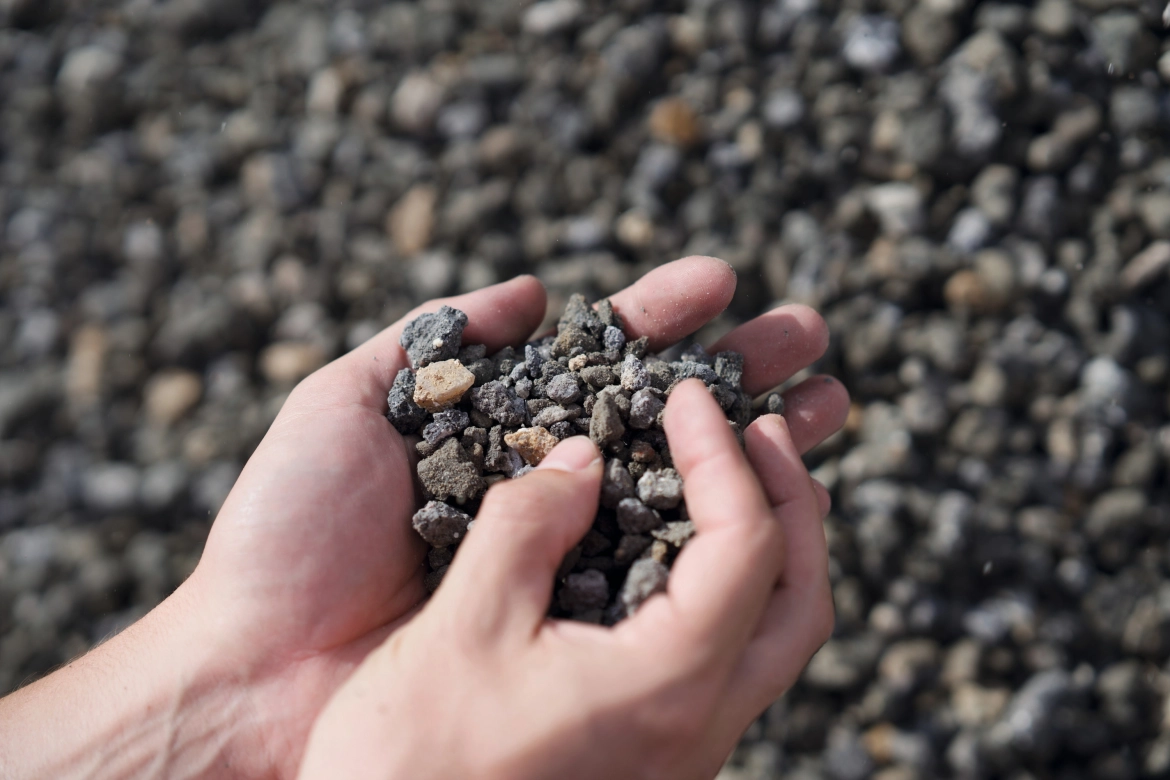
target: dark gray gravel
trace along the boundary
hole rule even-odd
[[[1170,503],[1167,499],[1170,275],[1170,57],[1160,4],[1141,0],[929,0],[771,1],[426,0],[421,3],[7,0],[0,8],[0,692],[54,667],[145,612],[192,570],[213,513],[294,382],[427,299],[533,271],[549,286],[557,313],[572,291],[603,298],[658,264],[690,252],[723,256],[740,275],[731,308],[699,336],[704,342],[779,301],[803,301],[824,311],[835,338],[819,368],[844,379],[856,402],[846,430],[808,456],[836,505],[827,523],[839,625],[796,688],[752,727],[724,774],[729,778],[1153,778],[1170,774],[1170,731],[1164,713],[1170,682]],[[499,460],[507,451],[487,434],[460,446]],[[582,608],[601,597],[592,574],[572,596]],[[637,491],[620,476],[608,487],[612,505]],[[609,331],[573,336],[619,350]],[[549,421],[554,436],[576,433],[572,420]],[[481,383],[498,366],[468,361]],[[616,381],[597,366],[594,391]]]

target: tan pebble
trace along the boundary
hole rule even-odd
[[[689,147],[698,141],[700,134],[699,122],[694,111],[686,101],[676,98],[667,98],[656,104],[649,117],[649,131],[656,140],[682,147]]]
[[[145,388],[144,395],[145,414],[152,423],[164,427],[172,425],[184,416],[199,402],[202,392],[202,380],[198,374],[185,370],[175,369],[160,372],[151,377]]]
[[[957,272],[947,281],[944,287],[944,297],[949,305],[954,310],[982,310],[986,305],[988,296],[982,281],[974,271],[964,269]]]
[[[416,372],[414,402],[428,411],[437,412],[458,402],[474,383],[475,376],[457,360],[453,359],[429,364]]]
[[[505,443],[519,454],[530,465],[537,466],[551,450],[558,444],[559,440],[543,427],[537,426],[529,428],[523,428],[513,433],[505,434],[504,439]]]
[[[589,361],[588,356],[586,355],[577,355],[569,360],[568,367],[571,371],[578,371],[587,366]]]
[[[86,325],[79,329],[73,336],[70,347],[66,379],[66,391],[70,402],[78,406],[88,406],[96,402],[101,394],[103,373],[108,345],[108,341],[105,330],[96,325]]]
[[[418,253],[430,243],[434,220],[434,213],[437,200],[437,191],[433,186],[426,184],[419,184],[410,189],[393,208],[387,218],[387,230],[398,252],[408,257]]]
[[[286,341],[272,344],[263,351],[260,357],[261,370],[267,380],[274,383],[283,384],[297,382],[322,366],[326,361],[325,354],[319,346],[309,343]]]

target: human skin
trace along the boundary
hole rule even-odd
[[[533,277],[521,277],[474,293],[426,304],[358,348],[313,374],[296,387],[225,501],[195,572],[176,592],[135,625],[53,674],[0,701],[0,777],[294,777],[315,719],[363,660],[404,627],[423,623],[438,597],[423,610],[422,562],[426,547],[409,526],[416,500],[408,445],[384,418],[386,391],[407,360],[397,340],[405,321],[447,302],[470,316],[463,340],[496,349],[525,340],[543,319],[546,293]],[[748,633],[739,662],[746,680],[770,680],[766,689],[742,682],[744,710],[757,712],[794,679],[807,657],[823,641],[832,616],[820,514],[827,510],[827,493],[809,479],[797,457],[841,426],[847,409],[847,395],[836,381],[816,376],[788,393],[787,424],[773,417],[749,435],[748,453],[770,504],[783,504],[793,474],[811,512],[777,515],[781,553],[768,595]],[[736,282],[729,266],[710,258],[688,258],[658,269],[611,299],[633,336],[645,335],[659,349],[696,330],[728,305]],[[745,388],[756,394],[777,385],[819,357],[828,341],[822,318],[803,306],[776,309],[729,333],[713,349],[735,349],[745,354]],[[738,708],[733,717],[716,715],[710,738],[727,745],[743,716]],[[548,469],[507,486],[549,478]]]

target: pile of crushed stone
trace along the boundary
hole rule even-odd
[[[701,378],[721,406],[738,438],[753,416],[752,398],[742,390],[743,355],[728,351],[709,356],[698,344],[683,350],[676,360],[647,353],[648,339],[628,340],[619,315],[607,299],[592,308],[581,294],[571,297],[554,334],[531,342],[520,351],[509,346],[488,357],[485,345],[462,345],[465,313],[448,306],[410,321],[400,339],[413,367],[400,370],[388,395],[388,419],[402,435],[419,434],[417,475],[428,501],[413,517],[413,527],[432,548],[427,559],[426,588],[437,589],[489,486],[501,480],[520,477],[541,462],[559,441],[575,435],[587,434],[605,456],[599,511],[589,532],[567,556],[558,573],[550,615],[610,625],[632,614],[650,596],[664,588],[674,559],[694,533],[683,495],[683,480],[674,467],[661,419],[666,399],[676,384],[688,378]],[[772,393],[760,411],[782,413],[782,396]]]

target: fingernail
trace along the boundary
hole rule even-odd
[[[566,472],[574,472],[583,470],[600,461],[600,454],[590,439],[584,436],[576,436],[567,439],[558,444],[540,463],[536,468],[558,470]]]

